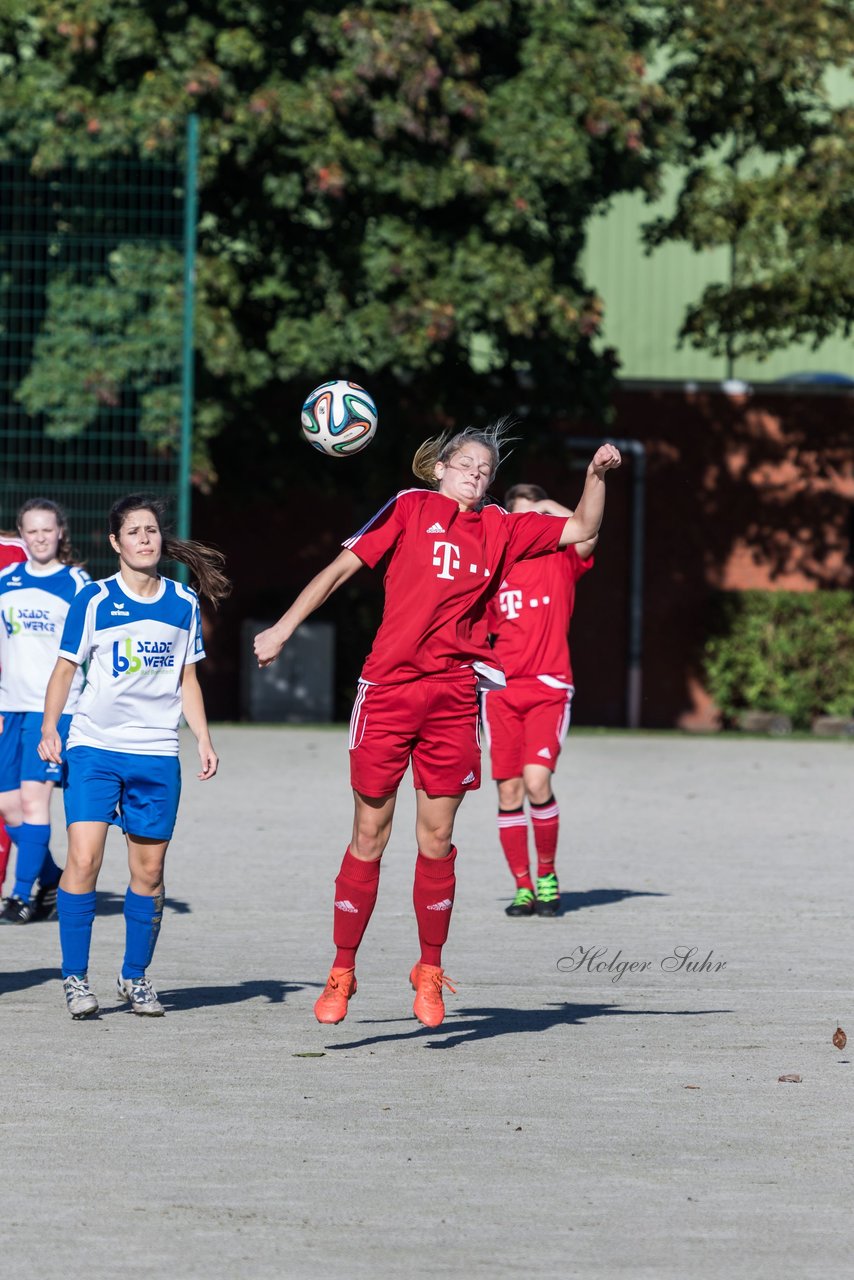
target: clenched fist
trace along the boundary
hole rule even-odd
[[[622,461],[620,452],[613,444],[607,443],[598,448],[590,464],[589,471],[602,479],[606,471],[618,468]]]

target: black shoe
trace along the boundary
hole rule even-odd
[[[57,910],[57,885],[46,886],[40,887],[31,903],[33,921],[46,921],[56,918]]]
[[[560,896],[557,877],[553,872],[546,876],[537,878],[535,910],[538,916],[556,916],[560,908]]]
[[[535,901],[533,891],[524,887],[518,889],[513,901],[505,910],[505,914],[511,917],[533,916],[535,909]]]
[[[15,897],[10,897],[4,901],[3,909],[0,913],[0,923],[17,924],[26,924],[32,922],[34,917],[33,906],[29,903]]]

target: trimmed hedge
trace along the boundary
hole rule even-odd
[[[754,591],[720,593],[716,598],[714,622],[704,652],[706,685],[727,723],[735,723],[745,710],[762,711],[790,717],[794,729],[808,729],[817,715],[854,717],[854,593],[847,591],[784,592]]]

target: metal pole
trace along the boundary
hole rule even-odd
[[[184,254],[181,407],[181,429],[178,488],[178,536],[183,539],[189,538],[191,521],[191,468],[194,391],[194,326],[195,304],[195,267],[198,207],[197,178],[199,139],[199,117],[191,113],[187,119],[186,142],[183,250]],[[180,565],[182,581],[186,579],[186,566]]]
[[[629,728],[641,728],[643,633],[643,578],[644,556],[646,466],[645,448],[640,440],[609,437],[575,437],[567,442],[568,447],[598,448],[601,444],[612,443],[624,454],[631,454],[634,461],[632,484],[631,534],[629,582],[628,652],[626,678],[626,720]]]

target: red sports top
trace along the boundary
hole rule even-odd
[[[26,561],[28,557],[24,544],[16,539],[0,536],[0,569],[15,563]]]
[[[499,589],[489,603],[488,630],[495,636],[494,651],[508,677],[547,677],[563,685],[572,685],[573,679],[568,639],[568,632],[575,601],[576,582],[593,566],[593,559],[582,560],[573,544],[554,554],[516,564],[500,583]]]
[[[361,676],[370,683],[400,683],[473,665],[494,671],[498,664],[488,642],[487,603],[517,560],[556,551],[565,519],[536,513],[510,514],[493,504],[476,511],[460,511],[456,501],[435,491],[414,489],[398,493],[361,530],[343,544],[371,568],[385,556],[391,556],[385,574],[385,604],[381,623]]]

